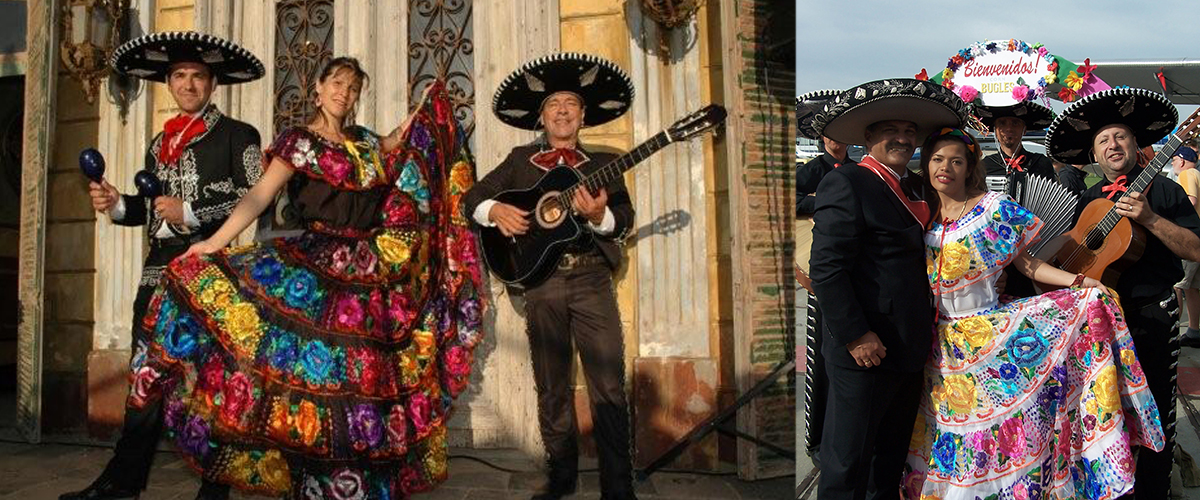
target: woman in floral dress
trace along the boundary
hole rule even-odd
[[[1133,448],[1140,445],[1159,450],[1164,443],[1157,408],[1149,392],[1119,305],[1095,280],[1067,273],[1029,255],[1026,249],[1036,238],[1042,222],[1006,195],[985,190],[977,142],[961,129],[942,129],[923,144],[922,170],[937,195],[935,222],[926,234],[928,272],[937,304],[937,338],[926,369],[926,393],[913,435],[903,491],[909,499],[1113,499],[1133,489]],[[1035,281],[1068,288],[1012,302],[1000,302],[995,286],[1002,269],[1010,262]]]
[[[183,454],[205,477],[254,493],[302,498],[403,498],[432,487],[447,478],[446,423],[453,399],[467,386],[473,349],[481,337],[480,268],[473,239],[459,210],[459,198],[474,181],[473,165],[442,84],[436,82],[408,124],[384,138],[349,122],[366,76],[354,59],[337,57],[321,74],[317,88],[318,114],[308,126],[283,130],[268,152],[269,169],[219,231],[171,265],[144,321],[156,340],[134,366],[134,404],[163,396],[165,425]],[[305,234],[222,251],[285,188],[306,229]]]

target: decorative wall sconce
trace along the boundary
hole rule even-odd
[[[668,30],[676,29],[688,22],[704,2],[704,0],[641,0],[643,12],[653,20]]]
[[[60,28],[60,47],[61,57],[66,70],[82,84],[88,103],[94,103],[100,88],[100,82],[109,72],[109,61],[115,48],[119,45],[122,31],[120,27],[128,10],[128,0],[65,0],[62,5],[62,12]]]

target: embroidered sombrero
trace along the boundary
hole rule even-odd
[[[813,128],[817,133],[846,144],[866,144],[865,131],[868,126],[879,121],[894,120],[904,120],[916,123],[918,143],[931,133],[944,127],[961,128],[966,120],[966,105],[958,95],[938,84],[909,78],[900,78],[875,81],[862,84],[844,91],[827,103],[823,111],[813,119]]]
[[[806,93],[796,99],[797,126],[798,134],[802,137],[814,140],[820,140],[821,136],[813,127],[812,123],[815,116],[822,111],[827,102],[842,92],[841,90],[819,90]]]
[[[629,109],[634,95],[634,88],[631,80],[624,71],[612,62],[593,55],[576,53],[558,53],[530,61],[509,75],[499,86],[494,96],[492,105],[493,111],[501,121],[518,128],[538,131],[541,127],[539,122],[541,107],[546,98],[555,93],[564,91],[574,93],[582,99],[585,109],[583,126],[588,127],[603,124],[619,117]]]
[[[1055,117],[1051,109],[1039,103],[1031,101],[1023,101],[1009,106],[993,106],[979,105],[973,106],[972,110],[982,123],[988,127],[993,127],[996,120],[1005,117],[1016,118],[1024,122],[1027,130],[1042,130],[1049,126]]]
[[[1144,89],[1126,88],[1117,88],[1100,91],[1083,98],[1067,107],[1050,125],[1047,132],[1047,154],[1058,161],[1069,164],[1089,164],[1093,137],[1099,129],[1112,124],[1124,124],[1133,131],[1139,148],[1151,145],[1171,132],[1178,121],[1178,113],[1174,105],[1162,94]]]
[[[237,84],[255,80],[265,75],[264,67],[260,60],[247,50],[227,40],[208,34],[191,31],[178,31],[147,34],[124,43],[115,50],[111,62],[112,67],[119,73],[152,81],[165,82],[171,65],[183,62],[195,62],[207,65],[219,84]]]

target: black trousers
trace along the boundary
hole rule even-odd
[[[115,446],[114,454],[103,472],[116,483],[128,488],[145,490],[157,445],[163,433],[162,399],[157,399],[141,408],[133,408],[127,401],[121,435]],[[152,245],[144,263],[142,278],[134,301],[132,321],[131,365],[140,350],[144,350],[152,339],[150,333],[143,329],[142,322],[152,296],[156,288],[161,271],[170,261],[186,252],[188,245]],[[205,480],[202,485],[203,490],[227,488]]]
[[[1132,335],[1137,356],[1147,379],[1147,384],[1158,407],[1165,439],[1164,449],[1158,453],[1146,448],[1139,448],[1136,467],[1134,493],[1122,497],[1144,500],[1169,498],[1176,432],[1176,404],[1177,364],[1180,347],[1177,331],[1174,326],[1178,317],[1178,305],[1172,292],[1162,297],[1167,303],[1165,308],[1156,300],[1147,305],[1126,310],[1126,319]]]
[[[629,412],[624,389],[624,357],[623,338],[610,269],[599,263],[558,270],[544,282],[525,292],[525,308],[533,369],[538,396],[538,412],[540,428],[547,454],[551,481],[575,481],[578,468],[577,429],[571,386],[574,356],[572,346],[578,350],[587,384],[599,460],[601,496],[616,498],[632,496],[632,468]]]
[[[818,482],[818,497],[822,500],[898,500],[904,465],[920,402],[923,380],[922,372],[905,373],[878,369],[852,369],[826,362],[829,387],[824,425],[819,454],[821,472]]]

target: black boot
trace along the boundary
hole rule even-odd
[[[551,479],[542,491],[532,496],[530,500],[558,500],[576,492],[577,484],[575,480],[557,480]]]
[[[572,451],[568,458],[563,457],[549,460],[548,482],[542,491],[534,495],[530,500],[558,500],[574,493],[577,488],[577,476],[578,472],[577,457]]]
[[[195,498],[197,500],[228,500],[231,486],[223,484],[204,480]]]
[[[64,494],[59,496],[59,500],[112,500],[137,499],[140,494],[140,490],[120,485],[113,481],[110,475],[106,473],[102,473],[93,483],[83,490]]]

